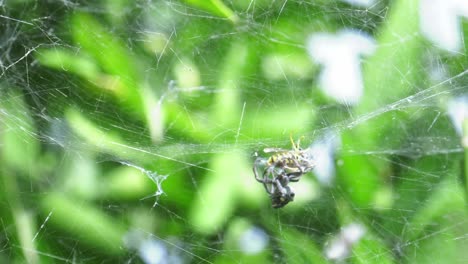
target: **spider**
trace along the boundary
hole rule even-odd
[[[273,209],[274,208],[280,208],[293,201],[295,196],[295,194],[291,187],[287,185],[289,182],[288,176],[285,174],[281,174],[276,177],[276,181],[280,183],[278,184],[274,190],[270,195],[271,200]]]
[[[292,150],[288,150],[273,148],[268,148],[264,149],[264,153],[276,153],[267,159],[259,157],[254,162],[253,170],[256,180],[263,183],[265,189],[272,199],[272,206],[275,208],[279,208],[284,206],[293,200],[295,195],[292,189],[288,186],[289,182],[297,182],[302,175],[312,170],[315,166],[315,164],[312,156],[308,150],[302,150],[300,147],[300,138],[296,144],[293,140],[291,135],[290,137],[293,149]],[[262,174],[259,174],[259,167],[265,167]]]

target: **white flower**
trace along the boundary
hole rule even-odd
[[[342,229],[341,232],[334,237],[327,245],[325,249],[325,255],[328,259],[335,260],[342,260],[346,258],[351,254],[352,246],[356,244],[364,235],[366,231],[364,226],[358,223],[352,223]]]
[[[375,0],[343,0],[341,1],[346,2],[352,5],[354,5],[362,7],[370,7],[373,3],[374,5]]]
[[[463,122],[465,122],[468,118],[468,96],[462,96],[453,99],[449,101],[447,108],[448,108],[448,114],[456,130],[459,135],[462,135],[463,131]]]
[[[460,16],[468,17],[468,0],[421,0],[420,5],[420,26],[422,34],[429,40],[441,48],[453,52],[457,52],[462,49],[463,39],[463,34],[461,28],[461,20]]]
[[[239,239],[238,244],[242,252],[249,255],[257,254],[265,249],[269,242],[269,239],[267,234],[261,229],[257,227],[252,227],[248,229],[244,231],[244,232]]]
[[[313,171],[318,181],[322,184],[326,185],[330,185],[333,181],[335,174],[335,168],[334,155],[336,148],[340,145],[340,141],[339,136],[333,133],[329,132],[324,135],[324,136],[313,143],[309,150],[313,157],[316,165]]]
[[[326,33],[316,33],[309,38],[307,46],[308,51],[312,58],[318,63],[322,64],[323,68],[319,78],[319,85],[325,94],[344,104],[353,105],[358,103],[363,93],[363,86],[362,75],[360,65],[360,55],[369,55],[373,53],[376,46],[374,40],[369,36],[359,32],[350,30],[344,30],[335,35]]]

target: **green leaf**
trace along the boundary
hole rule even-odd
[[[262,60],[262,71],[266,78],[275,81],[293,79],[306,79],[310,78],[314,75],[317,68],[311,61],[307,54],[302,53],[288,50],[288,52],[281,53],[279,52],[273,52],[265,56]]]
[[[348,205],[350,203],[343,200],[337,200],[337,210],[340,223],[343,228],[350,228],[351,224],[356,226],[351,229],[364,228],[364,236],[358,240],[355,244],[349,244],[349,250],[351,250],[352,254],[351,258],[353,263],[394,263],[392,253],[382,240],[374,233],[372,229],[367,226],[361,225],[360,215]],[[371,219],[366,221],[373,221],[372,217]]]
[[[278,241],[284,254],[285,259],[285,263],[314,263],[318,264],[323,263],[328,263],[324,257],[321,251],[314,242],[311,237],[309,237],[302,233],[289,228],[288,230],[284,230],[278,234],[280,237]]]
[[[112,171],[102,179],[100,190],[100,198],[104,199],[123,200],[138,200],[156,193],[156,186],[145,174],[140,171],[130,167],[121,167]]]
[[[4,164],[17,171],[21,172],[29,177],[37,179],[40,175],[36,174],[38,165],[37,161],[39,150],[39,144],[35,126],[29,110],[21,93],[14,91],[9,91],[0,93],[2,99],[0,102],[0,147],[1,159],[5,162]]]
[[[212,111],[213,115],[213,121],[223,125],[223,129],[226,129],[226,126],[230,127],[234,127],[239,124],[242,112],[241,94],[242,90],[240,86],[240,81],[247,66],[248,59],[248,48],[246,42],[236,42],[231,45],[230,49],[224,59],[223,67],[220,73],[219,88],[219,92],[216,94],[215,101]]]
[[[74,41],[81,46],[83,50],[89,54],[99,62],[100,67],[106,72],[110,74],[128,78],[133,82],[136,77],[136,70],[130,55],[124,45],[102,25],[95,19],[93,17],[83,13],[77,13],[72,17],[71,22],[72,30]]]
[[[435,220],[440,218],[447,217],[452,214],[460,213],[467,216],[466,211],[465,193],[462,190],[460,184],[451,178],[449,178],[440,184],[423,206],[419,207],[416,213],[410,221],[408,226],[406,226],[405,239],[407,241],[411,241],[416,239],[423,234],[424,230],[429,226],[432,225]],[[468,227],[468,224],[465,220],[465,223],[459,223]]]
[[[418,0],[410,0],[408,1],[398,1],[394,2],[389,13],[387,22],[383,27],[377,38],[379,44],[375,54],[364,64],[364,77],[365,91],[362,100],[355,110],[355,114],[359,116],[368,115],[377,109],[411,94],[424,78],[422,68],[415,68],[414,64],[421,64],[420,60],[424,42],[419,35],[418,12]],[[388,161],[380,157],[374,159],[368,156],[343,156],[343,164],[340,169],[339,179],[343,187],[356,204],[363,207],[372,207],[378,190],[382,188],[383,178],[387,176],[390,171]],[[382,145],[387,135],[391,135],[392,141],[387,143],[387,148],[398,147],[400,143],[400,139],[404,134],[396,133],[391,128],[392,120],[397,120],[401,124],[406,118],[404,113],[393,113],[386,111],[367,120],[365,125],[359,126],[344,132],[342,139],[342,146],[354,150],[371,150]],[[405,36],[404,41],[401,36]]]
[[[378,47],[375,53],[364,63],[364,71],[365,91],[363,100],[355,111],[359,114],[364,114],[377,108],[400,99],[414,92],[425,76],[423,67],[413,67],[424,62],[421,61],[424,48],[424,42],[419,32],[419,0],[408,0],[406,1],[396,1],[391,5],[388,20],[377,35]]]
[[[189,216],[189,222],[193,224],[193,228],[199,232],[205,234],[212,234],[219,230],[222,225],[230,218],[236,205],[237,195],[239,192],[239,175],[242,173],[245,162],[239,152],[228,152],[213,157],[210,163],[210,171],[205,176],[190,211]]]
[[[464,162],[465,164],[464,174],[465,178],[465,191],[468,197],[468,118],[464,118],[466,119],[463,122],[463,130],[462,143],[464,148],[465,160]]]
[[[468,243],[466,243],[466,235],[468,231],[468,226],[467,222],[468,216],[465,211],[465,214],[458,217],[454,217],[450,215],[444,216],[437,219],[433,219],[432,227],[427,228],[427,234],[416,240],[411,241],[407,241],[402,249],[405,253],[406,258],[404,263],[426,264],[441,263],[458,263],[468,259]]]
[[[65,71],[75,74],[87,80],[92,81],[97,80],[100,74],[100,69],[93,60],[82,55],[63,48],[55,48],[53,49],[41,49],[36,51],[36,57],[41,64],[48,67],[58,70]]]
[[[341,157],[342,165],[338,167],[340,185],[344,187],[347,192],[348,197],[358,206],[366,208],[370,205],[377,196],[381,182],[379,178],[379,168],[382,168],[382,161],[378,158],[367,155],[359,155],[355,156],[345,156]],[[347,137],[343,134],[343,138]]]
[[[248,111],[245,116],[242,126],[242,132],[254,138],[269,138],[280,139],[288,143],[287,149],[291,147],[289,143],[289,134],[292,133],[299,136],[303,135],[307,130],[316,118],[315,111],[308,105],[298,103],[298,105],[278,105],[274,107],[261,109],[254,111]],[[246,108],[253,107],[248,105],[247,104]],[[268,146],[272,148],[277,146]],[[311,140],[309,137],[307,140]]]
[[[66,110],[65,115],[68,123],[73,130],[73,131],[98,149],[110,153],[115,153],[119,145],[124,145],[124,141],[117,134],[110,131],[105,131],[101,128],[88,119],[81,112],[74,108],[70,108]]]
[[[366,231],[368,232],[357,244],[353,246],[352,251],[353,253],[352,262],[358,264],[372,264],[370,263],[388,264],[395,263],[393,259],[392,253],[384,243],[374,235],[369,233],[371,231]]]
[[[164,112],[165,116],[164,119],[170,122],[169,130],[173,133],[194,139],[194,140],[204,142],[211,141],[213,137],[210,120],[207,118],[207,114],[203,112],[199,112],[193,111],[188,112],[186,108],[176,102],[172,101],[164,102]]]
[[[428,210],[434,213],[439,209],[445,207],[436,204],[448,202],[452,197],[445,200],[444,195],[458,195],[455,188],[453,193],[448,194],[445,186],[449,183],[453,186],[453,178],[457,176],[458,165],[453,163],[447,167],[447,161],[445,156],[432,155],[420,158],[407,164],[403,163],[400,164],[403,169],[395,180],[393,188],[395,194],[392,210],[383,212],[384,218],[383,229],[390,233],[403,234],[413,238],[417,237],[417,233],[424,229],[424,226],[430,222],[429,213],[420,210]],[[412,218],[415,224],[408,228],[408,223]],[[446,169],[442,175],[440,171],[445,165]],[[458,203],[459,198],[452,201]],[[405,218],[405,222],[400,220]],[[437,175],[443,176],[443,178]]]
[[[37,253],[38,251],[35,239],[34,234],[38,232],[34,219],[34,214],[30,211],[24,208],[23,201],[17,179],[14,174],[10,174],[5,169],[0,176],[0,199],[5,202],[0,204],[0,210],[2,213],[0,217],[0,221],[4,227],[11,222],[15,229],[16,232],[12,237],[12,232],[7,229],[4,232],[7,237],[11,236],[8,240],[14,241],[19,244],[25,260],[29,263],[40,263],[40,257]]]
[[[77,201],[62,194],[56,193],[47,193],[40,201],[42,211],[44,215],[50,215],[48,223],[57,227],[74,237],[79,238],[79,241],[92,248],[98,248],[108,255],[121,255],[125,252],[123,249],[123,239],[126,232],[125,228],[114,218],[105,214],[99,209],[81,200]]]
[[[104,127],[100,127],[78,110],[74,108],[70,108],[65,111],[65,117],[69,125],[73,132],[93,147],[92,150],[110,154],[128,161],[141,161],[154,162],[154,156],[142,149],[131,146],[117,133],[114,131]]]
[[[189,4],[200,8],[212,13],[212,14],[229,19],[232,23],[237,23],[239,19],[237,15],[220,0],[184,0],[185,2]]]
[[[113,81],[108,85],[123,105],[128,107],[143,118],[145,113],[144,108],[144,104],[140,90],[137,83],[139,79],[134,62],[124,45],[120,40],[111,35],[108,29],[104,28],[101,24],[92,17],[83,13],[76,13],[71,20],[71,25],[73,37],[76,43],[82,47],[83,51],[91,56],[98,62],[99,66],[109,77]]]

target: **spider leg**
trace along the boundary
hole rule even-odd
[[[262,161],[265,161],[261,158],[257,158],[254,163],[253,170],[255,177],[255,179],[259,182],[260,182],[264,183],[264,179],[260,178],[259,175],[258,171],[258,167]]]
[[[287,166],[286,168],[285,166],[285,177],[287,177],[290,182],[298,182],[300,177],[301,177],[303,173],[300,169],[295,167],[291,167]]]
[[[303,174],[301,173],[293,173],[286,175],[289,177],[289,181],[294,182],[298,182],[300,178]]]
[[[282,180],[288,181],[287,175],[281,175],[276,178],[277,182],[278,189],[270,196],[272,201],[272,207],[275,208],[279,208],[283,207],[290,202],[294,200],[295,193],[294,193],[290,187],[286,185],[284,186],[281,185],[281,180],[277,178],[283,178]]]
[[[276,180],[277,177],[274,176],[274,169],[276,169],[272,166],[268,166],[270,167],[266,168],[263,174],[263,178],[262,181],[265,188],[268,194],[272,195],[275,191],[275,185],[277,186],[276,182],[277,178]],[[271,177],[268,176],[271,175]]]
[[[301,175],[305,173],[304,172],[303,168],[296,159],[293,159],[294,164],[299,171]]]
[[[295,193],[293,191],[291,187],[287,186],[285,186],[285,188],[287,192],[287,194],[286,194],[289,200],[292,201],[294,200]]]
[[[258,170],[261,165],[265,160],[261,158],[257,158],[254,163],[253,170],[255,177],[257,181],[262,183],[267,193],[271,195],[275,190],[273,183],[274,185],[274,180],[268,177],[269,175],[273,175],[274,170],[274,166],[268,166],[263,172],[262,176],[260,177]]]
[[[287,175],[288,177],[291,182],[295,182],[299,181],[299,179],[305,172],[303,168],[296,159],[291,160],[293,161],[295,166],[294,169],[299,170],[288,174]],[[291,169],[293,169],[292,167]]]
[[[290,179],[287,174],[283,173],[279,175],[278,175],[275,180],[276,180],[276,184],[278,185],[278,184],[282,187],[287,187],[290,181]]]
[[[278,178],[280,177],[277,177],[274,181],[275,185],[277,189],[282,195],[286,194],[287,190],[284,188],[287,187],[287,182],[283,187],[282,180],[281,182]]]

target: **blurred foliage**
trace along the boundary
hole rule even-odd
[[[366,229],[365,236],[351,248],[347,261],[354,263],[453,263],[468,259],[468,227],[466,205],[468,179],[467,120],[463,136],[457,135],[445,113],[448,99],[467,91],[468,79],[466,74],[447,83],[433,80],[427,65],[430,58],[446,66],[446,80],[463,72],[468,64],[466,54],[446,54],[422,38],[418,26],[418,1],[379,1],[371,10],[333,1],[229,1],[213,0],[157,1],[41,2],[24,0],[2,2],[1,24],[0,131],[0,263],[111,262],[148,262],[143,254],[163,254],[161,263],[192,262],[225,263],[328,263],[324,251],[333,237],[350,223],[361,223]],[[303,147],[313,143],[321,132],[336,127],[340,131],[341,145],[335,156],[337,175],[332,185],[324,186],[310,173],[293,187],[298,189],[296,201],[279,210],[272,209],[269,198],[251,171],[254,152],[267,147],[290,148],[289,135],[305,136]],[[356,107],[344,106],[323,95],[316,86],[320,66],[308,56],[305,45],[307,38],[315,32],[334,32],[344,28],[354,28],[375,37],[378,47],[374,55],[363,61],[365,95]],[[449,143],[466,141],[464,151],[443,151],[445,146],[432,146],[432,138],[441,138]],[[347,129],[338,124],[363,118],[363,122]],[[391,103],[407,98],[408,104],[392,108]],[[259,241],[266,243],[264,248],[252,250]],[[464,36],[468,38],[468,26],[464,21]],[[430,92],[413,96],[430,87]]]

